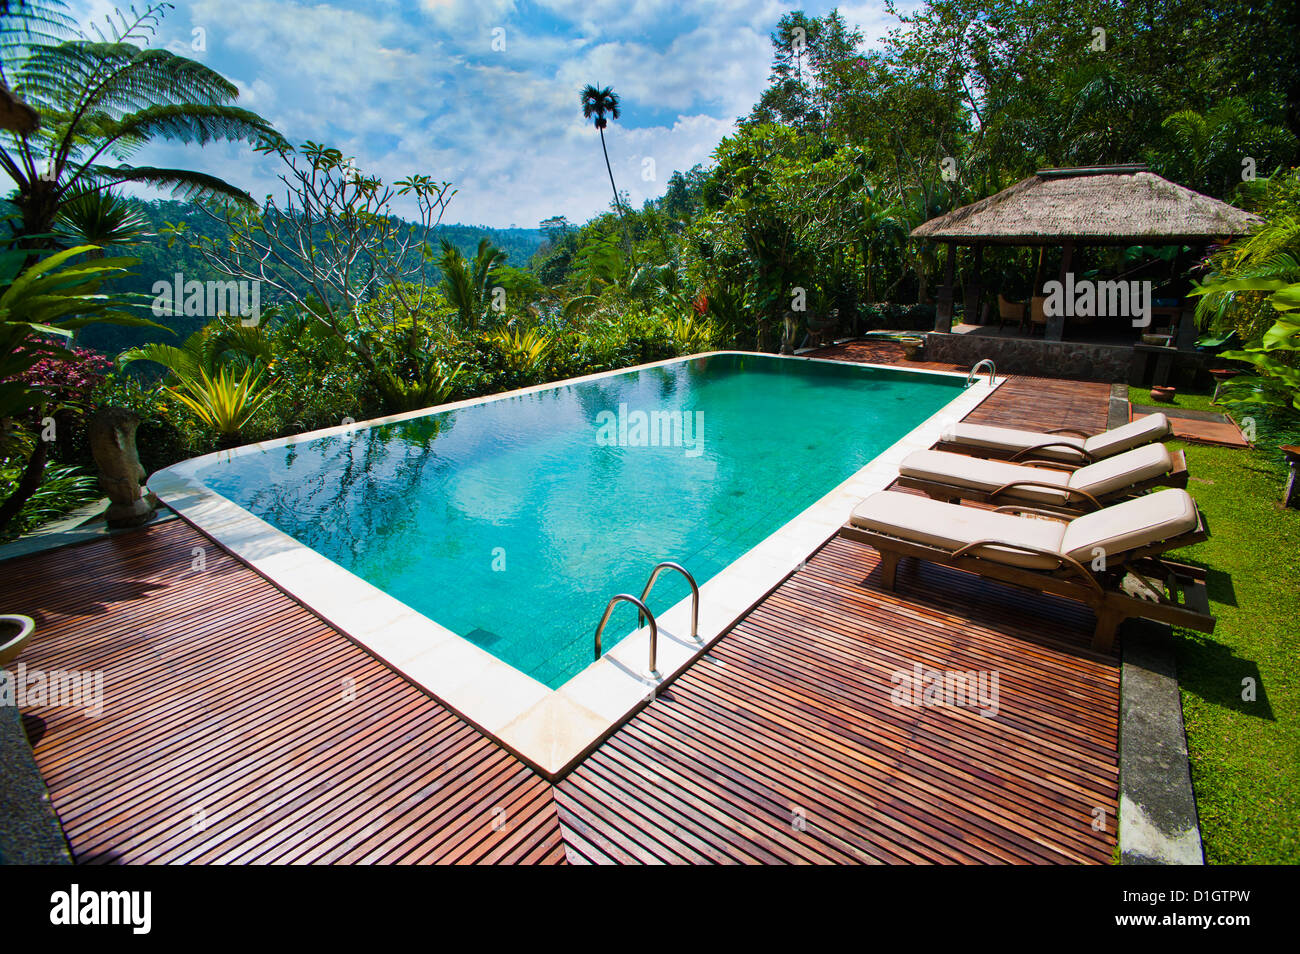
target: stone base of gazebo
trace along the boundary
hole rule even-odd
[[[998,372],[1080,380],[1124,381],[1138,386],[1165,383],[1176,378],[1184,367],[1201,369],[1208,359],[1200,353],[1157,348],[1168,361],[1151,361],[1151,349],[1142,349],[1130,344],[1108,344],[1088,342],[1052,341],[1036,338],[934,332],[925,335],[924,360],[970,367],[983,358],[994,359]]]

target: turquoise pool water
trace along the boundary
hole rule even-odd
[[[684,564],[702,584],[824,495],[961,392],[960,378],[752,355],[723,354],[640,370],[239,456],[207,466],[196,474],[207,486],[387,593],[554,689],[592,662],[592,634],[608,599],[615,592],[639,593],[653,564],[667,558]],[[664,575],[649,602],[657,613],[690,592],[678,575]],[[636,611],[626,604],[616,610],[603,638],[606,651],[634,628]]]

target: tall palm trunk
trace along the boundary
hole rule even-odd
[[[625,216],[612,172],[612,168],[608,156],[604,134],[604,127],[600,125],[599,130],[604,157],[614,197],[616,209],[624,226],[625,236],[625,244],[630,270],[634,271],[636,267],[635,257],[629,227]]]
[[[604,134],[604,128],[602,125],[598,130],[601,138],[602,148],[614,197],[616,208],[622,219],[623,215],[622,205],[618,194],[614,178],[612,174],[612,168],[608,155]]]

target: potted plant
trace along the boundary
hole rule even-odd
[[[1172,403],[1176,395],[1176,387],[1171,385],[1166,385],[1162,386],[1153,386],[1150,390],[1150,394],[1153,400],[1165,403]]]
[[[912,336],[900,338],[900,343],[903,345],[905,358],[909,360],[915,360],[924,344],[924,339],[920,337]]]
[[[5,666],[19,655],[30,639],[34,630],[35,622],[31,617],[20,615],[0,615],[0,667]]]

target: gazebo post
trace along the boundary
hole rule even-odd
[[[1062,341],[1066,316],[1063,311],[1057,315],[1049,316],[1045,332],[1045,340]],[[1063,244],[1059,278],[1062,290],[1066,288],[1066,277],[1071,267],[1074,246],[1073,242],[1068,241]]]
[[[969,324],[978,324],[980,304],[982,292],[981,279],[982,262],[984,250],[984,243],[978,241],[974,246],[974,259],[970,278],[964,285],[964,310],[963,321]]]
[[[940,294],[936,311],[935,331],[950,333],[953,314],[955,258],[956,250],[956,244],[952,242],[947,242],[947,253],[944,270],[944,279]]]
[[[1045,253],[1046,245],[1038,245],[1038,252],[1032,289],[1031,290],[1031,297],[1035,297],[1040,296],[1043,284],[1043,278],[1045,267]]]

